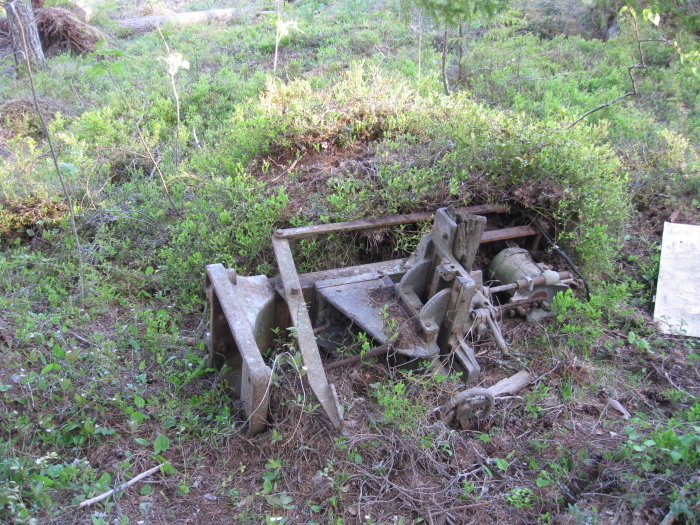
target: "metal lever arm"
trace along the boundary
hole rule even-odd
[[[305,301],[289,243],[286,239],[273,236],[272,244],[278,264],[284,289],[284,294],[289,310],[293,326],[296,330],[296,337],[306,370],[306,376],[309,384],[324,410],[337,430],[342,430],[343,423],[341,410],[337,397],[334,386],[328,382],[314,334],[308,310]]]

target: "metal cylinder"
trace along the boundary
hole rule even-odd
[[[515,247],[517,248],[508,248],[501,251],[495,256],[489,265],[488,270],[488,275],[491,280],[496,280],[502,283],[512,283],[520,280],[534,277],[542,274],[542,270],[534,261],[527,250],[523,248]]]
[[[487,274],[491,280],[495,280],[505,283],[500,286],[490,287],[491,293],[505,292],[509,294],[512,299],[533,299],[538,298],[550,301],[555,294],[568,288],[562,281],[568,279],[572,279],[572,275],[568,272],[558,272],[550,270],[543,271],[534,261],[525,248],[506,248],[498,253],[491,262],[487,270]]]

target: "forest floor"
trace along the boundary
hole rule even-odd
[[[88,21],[111,36],[94,54],[58,54],[33,72],[38,94],[76,212],[82,267],[43,128],[33,112],[26,72],[15,78],[13,65],[6,61],[0,80],[0,359],[0,521],[10,523],[172,524],[177,523],[459,524],[474,523],[698,523],[700,519],[700,371],[697,339],[658,334],[651,320],[664,220],[700,224],[698,78],[671,47],[645,41],[645,58],[652,66],[638,76],[638,93],[568,128],[579,116],[629,90],[628,67],[638,61],[639,37],[653,41],[663,29],[620,16],[618,36],[602,42],[567,18],[567,0],[555,1],[560,13],[524,0],[491,20],[476,20],[450,35],[447,74],[453,93],[444,95],[441,74],[442,28],[403,4],[381,0],[299,1],[284,5],[279,20],[272,3],[234,24],[204,24],[121,38],[113,20],[131,15],[250,5],[246,2],[162,2],[145,10],[140,2],[99,2],[87,9]],[[493,415],[465,430],[444,423],[433,410],[464,386],[459,374],[438,377],[391,366],[384,358],[327,373],[345,410],[345,430],[337,433],[309,391],[294,343],[283,332],[264,358],[274,369],[268,431],[251,438],[242,408],[223,391],[218,373],[208,367],[204,340],[210,312],[203,289],[205,264],[222,263],[243,275],[278,273],[269,239],[274,229],[486,203],[506,203],[511,211],[490,222],[490,228],[542,222],[590,278],[591,300],[579,288],[554,300],[553,316],[535,324],[516,319],[503,322],[507,354],[488,337],[475,347],[482,370],[478,385],[488,386],[524,368],[534,378],[527,390],[498,400]],[[298,270],[304,272],[405,257],[415,249],[426,226],[382,228],[303,241],[293,245]],[[85,508],[77,506],[159,464],[160,471],[117,494]],[[566,261],[544,243],[533,256],[564,271]],[[480,252],[475,269],[483,268],[501,244]],[[362,338],[345,349],[357,354]]]

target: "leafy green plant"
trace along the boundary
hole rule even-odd
[[[459,497],[461,498],[459,499],[467,499],[474,493],[475,489],[475,485],[473,482],[466,480],[465,479],[462,483],[462,492]]]
[[[565,335],[567,344],[576,349],[582,350],[587,355],[603,331],[601,322],[602,312],[598,305],[599,301],[594,295],[590,302],[583,302],[577,299],[569,289],[564,292],[557,294],[552,301],[552,308],[556,315],[557,324]]]
[[[685,469],[695,469],[700,463],[700,427],[697,420],[693,421],[678,421],[671,418],[664,428],[653,431],[647,436],[641,434],[630,428],[626,430],[628,438],[623,449],[623,454],[631,459],[642,471],[658,471],[667,473],[678,465]]]
[[[390,424],[395,424],[400,431],[405,432],[415,429],[417,422],[426,414],[426,408],[419,404],[414,403],[408,395],[407,388],[407,384],[403,381],[399,381],[389,385],[381,383],[375,383],[371,385],[374,391],[374,395],[382,409],[385,423]]]
[[[536,418],[542,417],[543,408],[541,405],[542,401],[549,395],[549,388],[544,383],[540,383],[537,387],[527,394],[524,398],[524,409],[531,417]]]
[[[271,493],[275,487],[275,483],[281,474],[282,463],[280,459],[269,458],[265,466],[265,471],[262,477],[263,481],[262,494],[266,495]]]
[[[547,487],[553,483],[551,476],[548,471],[544,470],[539,472],[535,482],[536,486],[540,488]]]
[[[531,508],[534,504],[535,498],[531,489],[522,487],[518,487],[511,490],[505,497],[505,501],[517,509],[526,508]]]
[[[495,458],[494,463],[498,469],[502,471],[506,471],[508,469],[509,465],[508,461],[502,458]]]
[[[627,439],[620,449],[621,456],[630,461],[635,470],[627,476],[634,480],[655,475],[662,475],[680,489],[674,490],[669,496],[671,508],[676,515],[690,518],[693,514],[691,509],[696,508],[699,502],[697,491],[693,492],[693,487],[697,486],[697,479],[693,477],[700,466],[700,401],[696,400],[687,411],[682,411],[671,418],[662,426],[653,426],[642,417],[637,417],[630,420],[636,426],[625,429]]]

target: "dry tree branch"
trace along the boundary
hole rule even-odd
[[[160,167],[158,159],[156,160],[150,148],[147,143],[143,134],[140,126],[142,118],[135,125],[140,141],[142,145],[146,151],[155,169],[158,174],[167,197],[174,211],[179,211],[175,204],[173,200],[163,174]]]
[[[20,17],[17,14],[14,6],[15,0],[3,4],[8,13],[17,24],[19,28],[31,92],[35,108],[43,131],[49,145],[51,156],[55,170],[61,184],[64,195],[69,211],[70,223],[76,247],[78,262],[79,292],[81,304],[84,305],[84,290],[83,263],[80,240],[78,235],[74,210],[70,193],[66,181],[61,172],[52,139],[40,108],[37,96],[25,32],[25,28]]]
[[[160,464],[136,476],[130,480],[120,485],[119,486],[91,499],[81,502],[78,506],[82,508],[106,499],[115,493],[122,491],[130,486],[147,477],[153,474],[161,468],[164,464]]]
[[[632,66],[628,66],[628,73],[632,86],[632,90],[625,93],[615,98],[592,109],[587,111],[573,122],[560,130],[568,130],[580,122],[593,113],[611,106],[616,103],[625,98],[638,95],[637,85],[632,70],[637,69],[646,69],[648,66],[643,51],[642,46],[642,42],[661,41],[666,43],[670,43],[663,39],[641,39],[638,23],[636,19],[632,17],[640,63]]]
[[[607,102],[587,111],[583,114],[576,120],[562,129],[566,130],[569,129],[577,124],[583,120],[588,116],[593,113],[608,107],[625,98],[636,95],[638,93],[630,91]]]
[[[273,73],[275,73],[277,68],[278,62],[278,58],[279,44],[281,40],[280,31],[281,14],[281,10],[282,0],[276,0],[276,11],[277,17],[276,30],[275,45],[273,63]]]
[[[116,22],[120,27],[120,34],[123,36],[130,36],[148,32],[154,30],[159,26],[166,24],[176,27],[180,27],[203,23],[214,22],[238,22],[243,20],[250,15],[263,15],[271,11],[259,11],[259,6],[253,5],[247,8],[231,8],[213,9],[202,11],[192,11],[162,15],[155,15],[127,18],[116,20]]]

